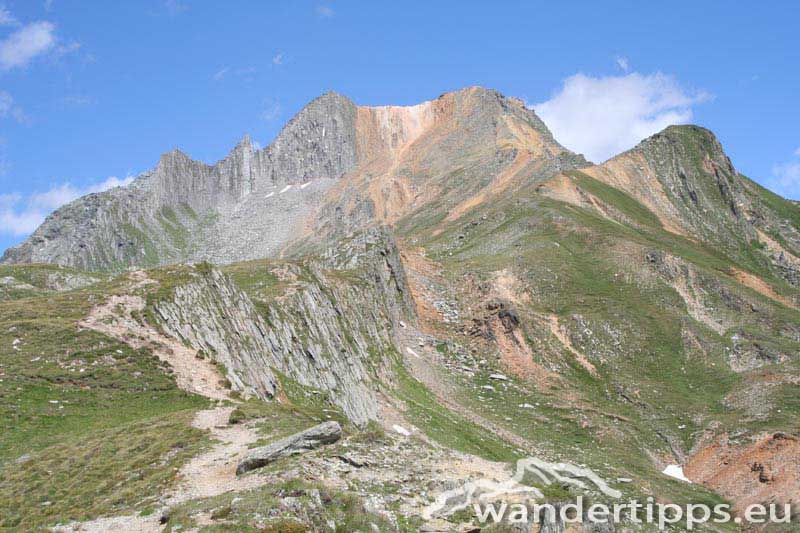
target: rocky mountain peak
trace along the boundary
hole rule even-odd
[[[740,178],[713,132],[696,126],[671,126],[601,165],[592,166],[559,144],[540,118],[521,101],[483,87],[474,86],[443,94],[434,99],[410,106],[358,106],[350,98],[332,91],[315,98],[284,126],[271,145],[256,151],[246,135],[225,158],[212,165],[194,160],[178,149],[162,155],[153,171],[144,174],[129,190],[108,192],[57,211],[29,240],[4,256],[4,262],[52,262],[95,270],[196,259],[224,262],[276,255],[290,243],[310,235],[323,241],[334,233],[346,234],[373,222],[393,225],[435,201],[447,222],[499,195],[568,170],[585,168],[586,174],[627,193],[651,210],[668,230],[688,236],[715,239],[722,233],[752,234],[742,215],[750,209]]]

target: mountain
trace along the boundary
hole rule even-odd
[[[474,195],[489,187],[504,187],[519,176],[544,175],[585,163],[556,143],[542,122],[519,102],[481,88],[470,88],[412,107],[359,107],[345,97],[331,92],[311,102],[287,124],[270,146],[256,152],[246,136],[225,159],[211,166],[192,160],[177,149],[162,156],[155,169],[138,177],[130,186],[83,197],[56,211],[24,243],[5,252],[1,262],[7,264],[39,262],[59,264],[87,270],[118,271],[130,266],[150,267],[185,261],[209,260],[218,264],[279,255],[286,245],[301,238],[319,224],[333,231],[347,230],[373,218],[391,222],[413,208],[441,195],[445,187],[453,200]]]
[[[696,126],[672,126],[597,166],[559,145],[539,118],[519,100],[473,86],[412,107],[363,107],[331,92],[308,104],[264,150],[254,150],[247,138],[213,167],[172,151],[129,186],[87,196],[57,210],[28,240],[4,254],[0,273],[0,413],[6,437],[0,445],[0,522],[5,527],[151,531],[208,526],[240,530],[463,531],[477,526],[473,510],[427,513],[434,501],[478,478],[496,483],[511,478],[515,461],[525,459],[582,465],[629,498],[681,503],[732,504],[739,515],[750,502],[796,503],[800,494],[800,387],[800,207],[739,174],[712,132]],[[274,464],[237,476],[238,461],[303,441]],[[546,483],[530,481],[544,499],[563,505],[582,492],[569,484]],[[318,445],[303,431],[332,420],[345,427],[340,441]],[[586,532],[624,531],[635,523],[584,524]],[[527,531],[565,530],[556,518]],[[691,484],[663,474],[682,467]],[[707,526],[707,530],[738,531],[736,524]],[[607,501],[609,494],[588,489],[592,500]]]

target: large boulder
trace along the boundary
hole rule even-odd
[[[237,475],[263,467],[281,458],[306,452],[325,444],[330,444],[340,440],[342,433],[342,429],[339,423],[333,421],[329,421],[277,441],[268,445],[253,450],[241,461],[237,468]]]

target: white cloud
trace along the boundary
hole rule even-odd
[[[326,5],[318,5],[315,9],[316,14],[321,18],[330,18],[334,16],[334,10],[330,6]]]
[[[796,200],[800,200],[800,160],[794,160],[787,163],[778,164],[774,165],[772,170],[773,176],[766,181],[765,186],[774,192],[784,197]],[[800,157],[800,147],[794,153],[795,157]]]
[[[122,179],[112,176],[101,182],[95,183],[83,188],[76,187],[69,183],[63,183],[41,193],[33,193],[26,197],[18,193],[4,194],[0,195],[0,232],[17,236],[27,235],[35,230],[44,220],[49,213],[67,203],[87,194],[105,191],[114,187],[128,185],[135,179],[131,176]]]
[[[40,21],[29,24],[14,32],[4,40],[0,42],[0,70],[9,70],[16,67],[23,67],[36,57],[53,49],[56,43],[56,38],[54,33],[55,27],[51,22]]]
[[[49,12],[50,11],[54,8],[53,7],[54,0],[45,0],[43,6],[45,11]]]
[[[272,61],[273,65],[282,65],[283,61],[283,52],[280,52],[273,57]]]
[[[687,123],[693,119],[692,106],[710,99],[710,94],[702,92],[693,94],[684,90],[673,77],[659,73],[644,75],[637,73],[595,78],[579,73],[566,79],[561,89],[550,100],[534,105],[533,108],[551,130],[558,141],[571,150],[582,153],[594,162],[600,162],[634,146],[643,139],[673,124]]]
[[[0,119],[10,117],[22,124],[28,123],[28,119],[21,107],[15,104],[12,96],[7,91],[0,90]]]
[[[622,71],[627,72],[629,71],[630,67],[628,58],[623,56],[618,56],[615,60],[615,61],[617,65]]]
[[[19,24],[17,20],[4,5],[0,4],[0,26],[10,26]]]
[[[265,99],[263,103],[263,108],[261,114],[261,118],[265,121],[270,122],[276,119],[280,116],[281,112],[281,107],[280,102],[276,99]]]

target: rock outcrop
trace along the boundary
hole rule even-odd
[[[172,299],[157,301],[154,314],[165,332],[215,359],[227,368],[229,381],[235,389],[266,399],[274,397],[279,388],[276,371],[302,385],[326,392],[354,423],[361,425],[376,417],[378,408],[373,389],[374,377],[389,371],[392,361],[389,354],[398,353],[393,340],[400,320],[413,321],[413,304],[395,243],[385,232],[377,229],[336,244],[321,260],[263,266],[293,281],[279,297],[260,300],[257,294],[249,296],[221,271],[211,269],[197,276],[193,281],[176,287]]]
[[[695,238],[723,244],[738,243],[741,238],[748,240],[755,238],[754,228],[748,222],[746,215],[751,205],[742,180],[714,134],[706,129],[694,126],[673,126],[648,138],[631,150],[615,157],[601,165],[583,170],[589,175],[629,194],[656,215],[666,230]]]
[[[303,453],[314,449],[326,444],[331,444],[339,440],[342,435],[342,429],[338,422],[328,421],[270,444],[253,450],[237,465],[236,474],[240,475],[265,466],[282,458]]]

